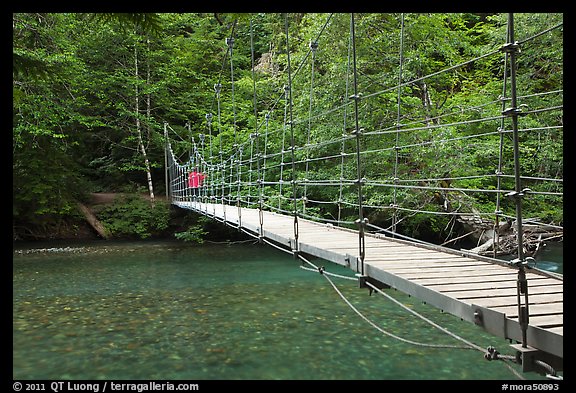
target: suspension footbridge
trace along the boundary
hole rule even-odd
[[[206,114],[207,133],[199,132],[183,152],[177,153],[168,135],[172,132],[185,141],[172,126],[165,122],[166,152],[166,192],[174,206],[194,211],[242,231],[266,243],[284,250],[305,261],[312,256],[347,267],[355,273],[359,286],[371,290],[394,288],[482,328],[498,337],[510,340],[524,371],[532,371],[540,366],[563,370],[563,276],[532,267],[523,241],[525,217],[522,210],[524,197],[562,198],[562,178],[526,176],[521,173],[519,133],[556,132],[562,124],[543,124],[539,126],[520,120],[545,112],[562,111],[560,90],[522,96],[517,95],[516,76],[520,44],[526,45],[559,29],[559,24],[520,41],[514,40],[514,17],[509,14],[507,34],[501,47],[457,65],[405,82],[403,77],[404,15],[400,18],[400,50],[397,85],[362,95],[358,77],[356,44],[358,39],[353,13],[350,17],[344,101],[329,109],[314,107],[315,73],[319,40],[335,17],[332,13],[295,71],[291,71],[289,25],[286,17],[286,83],[273,107],[262,113],[262,119],[253,132],[238,133],[234,108],[233,134],[222,131],[221,104],[223,86],[220,80],[214,87],[217,110],[216,130],[212,129],[213,113]],[[431,118],[425,107],[423,119],[403,123],[401,114],[404,86],[435,82],[438,75],[449,74],[488,56],[501,56],[504,64],[504,87],[500,96],[440,118]],[[417,214],[456,217],[494,217],[493,236],[498,237],[501,219],[513,220],[518,252],[518,257],[510,262],[428,243],[402,235],[396,230],[402,222]],[[361,110],[368,110],[368,101],[397,91],[397,119],[391,128],[361,128]],[[466,163],[458,161],[458,155],[467,149],[486,149],[493,144],[495,166],[490,173],[465,173]],[[417,156],[438,160],[440,174],[431,172],[422,177],[414,168]],[[468,208],[469,193],[480,194],[496,207],[492,214]],[[442,201],[434,211],[414,205],[414,193],[431,194]],[[234,103],[233,31],[226,41],[230,70],[231,102]],[[295,119],[293,107],[296,93],[309,100],[307,114]],[[522,112],[519,99],[530,103],[536,97],[547,96],[545,107]],[[309,63],[310,77],[299,86],[293,77]],[[283,121],[272,120],[277,103],[284,101]],[[368,217],[379,217],[386,211],[388,228],[369,221]],[[223,140],[234,137],[231,151],[224,151]],[[474,131],[458,132],[459,127],[471,125]],[[254,50],[252,46],[252,76],[255,81]],[[259,117],[254,98],[254,122]],[[193,173],[201,173],[201,178],[190,179]],[[463,168],[445,164],[451,160]],[[384,200],[372,196],[385,194]]]

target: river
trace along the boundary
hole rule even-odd
[[[83,243],[37,243],[15,247],[13,254],[13,378],[17,380],[32,379],[72,379],[95,380],[128,379],[179,380],[514,380],[518,378],[502,361],[486,361],[481,352],[468,348],[430,348],[428,344],[459,346],[463,344],[401,308],[384,297],[359,288],[356,282],[336,278],[332,279],[351,304],[382,329],[396,336],[383,334],[353,312],[322,275],[304,270],[292,256],[268,246],[253,243],[192,245],[175,241],[101,242]],[[457,335],[484,348],[494,345],[501,353],[512,354],[508,341],[489,335],[478,327],[389,288],[388,293],[407,306]],[[351,270],[323,261],[327,271],[353,277]],[[536,373],[521,373],[519,366],[513,365],[514,370],[527,379],[545,379]],[[414,343],[404,342],[394,337],[402,337]]]

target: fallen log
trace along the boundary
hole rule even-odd
[[[489,250],[493,249],[494,243],[494,238],[491,238],[487,240],[487,241],[480,245],[476,247],[469,250],[471,252],[477,254],[482,255]]]
[[[81,203],[78,203],[78,207],[86,219],[86,220],[90,225],[102,238],[107,239],[110,237],[106,229],[100,221],[99,221],[90,208]]]

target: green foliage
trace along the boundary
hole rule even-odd
[[[196,224],[189,227],[186,231],[180,232],[175,232],[174,235],[177,239],[187,242],[198,244],[203,244],[205,235],[208,233],[204,228],[204,224]]]
[[[124,31],[132,29],[139,29],[147,33],[154,35],[160,34],[162,30],[162,25],[160,15],[153,13],[97,13],[95,14],[88,14],[89,18],[93,19],[97,23],[101,23],[116,22]]]
[[[162,232],[168,228],[169,216],[169,206],[166,202],[156,201],[153,205],[139,194],[124,194],[119,197],[110,205],[105,207],[98,213],[98,217],[112,236],[117,237],[124,237],[131,238],[135,237],[143,239]]]
[[[257,130],[260,136],[260,155],[266,153],[266,181],[285,180],[283,187],[265,185],[267,204],[292,210],[291,166],[281,164],[289,161],[290,131],[285,118],[288,108],[283,89],[287,82],[287,59],[284,14],[198,13],[127,14],[17,13],[13,15],[13,220],[32,223],[38,215],[68,216],[84,191],[117,191],[127,184],[142,187],[147,181],[135,125],[139,122],[155,185],[163,183],[164,147],[163,124],[166,120],[175,153],[184,158],[199,135],[211,133],[213,139],[205,145],[204,157],[227,158]],[[438,186],[438,181],[417,180],[472,176],[452,181],[451,188],[496,189],[496,178],[473,177],[496,171],[500,148],[499,121],[475,122],[478,118],[498,117],[502,111],[503,55],[498,50],[506,40],[506,14],[434,13],[404,14],[404,36],[400,36],[402,15],[394,13],[355,13],[358,92],[372,98],[360,101],[358,125],[368,133],[361,140],[361,174],[373,183],[389,182],[396,172],[399,179],[426,187]],[[351,96],[353,78],[349,48],[350,14],[288,13],[293,101],[296,180],[357,179],[354,138],[344,141],[344,161],[340,157],[341,143],[328,143],[350,133],[355,121]],[[531,114],[519,118],[522,175],[553,178],[563,178],[562,110],[542,111],[538,109],[562,105],[562,94],[542,94],[563,88],[563,30],[559,28],[523,43],[518,58],[517,82],[523,110]],[[388,207],[394,201],[405,209],[433,211],[440,208],[431,189],[393,189],[371,184],[363,190],[366,205]],[[356,188],[348,185],[341,196],[336,187],[308,186],[305,193],[309,200],[336,201],[341,198],[348,203],[340,213],[335,204],[306,204],[306,214],[332,219],[340,214],[354,222],[355,210],[349,205],[357,202]],[[153,233],[152,212],[135,200],[124,202],[136,210],[132,213],[117,206],[107,213],[112,232],[142,236]],[[516,39],[521,41],[563,21],[562,14],[515,14]],[[562,198],[533,195],[525,198],[526,215],[556,222],[562,222]],[[444,229],[444,218],[400,211],[404,229],[411,233]],[[486,213],[496,209],[494,195],[472,193],[465,198],[466,206]],[[514,174],[510,132],[503,134],[503,174]],[[543,192],[562,192],[562,183],[546,183],[529,180],[527,186]],[[369,217],[390,224],[392,209],[370,208]],[[201,227],[195,224],[177,236],[194,241],[203,235]],[[400,74],[399,46],[403,48],[402,82],[407,82],[437,72],[435,76],[396,88]],[[438,72],[491,51],[496,53],[449,72]],[[312,78],[309,42],[319,39]],[[235,39],[232,59],[228,58],[225,40],[233,31]],[[252,68],[251,39],[254,45],[254,63],[267,58],[269,67]],[[415,130],[398,135],[378,131],[393,131],[398,123]],[[501,206],[507,214],[514,215],[514,205],[504,199]],[[451,192],[446,196],[455,204],[464,202],[463,196]],[[213,85],[223,84],[218,107]],[[502,178],[502,189],[514,188],[511,178]],[[304,196],[305,187],[300,183],[295,188],[298,198]],[[234,68],[235,93],[232,97],[231,60]],[[313,150],[305,147],[309,143],[327,142]],[[255,195],[256,190],[240,190],[241,196]],[[242,181],[248,182],[249,171],[244,167]],[[396,153],[392,147],[396,144],[407,146]],[[251,153],[246,149],[241,160],[248,161]],[[213,114],[210,128],[205,114]]]

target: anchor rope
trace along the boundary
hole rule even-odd
[[[484,352],[482,348],[461,338],[450,332],[418,313],[399,302],[388,295],[378,290],[378,292],[405,310],[420,318],[431,325],[456,339],[464,342],[466,346],[449,345],[424,343],[418,342],[401,337],[391,333],[381,328],[368,318],[351,303],[329,277],[330,276],[341,278],[352,279],[357,281],[358,279],[354,277],[347,277],[333,274],[333,273],[324,275],[326,271],[320,268],[301,255],[300,259],[314,268],[315,269],[308,269],[301,267],[306,270],[318,272],[324,276],[336,292],[342,299],[355,313],[372,326],[379,331],[384,334],[400,341],[414,345],[427,347],[440,348],[471,349],[477,349]],[[372,289],[378,289],[368,282],[365,284],[369,285]]]
[[[507,368],[519,379],[526,379],[518,371],[514,369],[510,363],[516,363],[516,357],[512,355],[505,355],[495,352],[491,346],[485,349],[476,344],[457,335],[406,306],[391,296],[385,293],[371,283],[365,282],[371,289],[382,295],[397,305],[439,330],[455,339],[464,343],[464,346],[439,344],[432,344],[413,341],[396,335],[382,328],[368,318],[351,303],[328,276],[349,280],[357,281],[357,278],[327,272],[324,268],[320,268],[299,254],[300,259],[315,268],[309,268],[302,266],[299,268],[312,272],[319,272],[329,283],[342,300],[361,318],[378,331],[392,338],[408,344],[424,347],[444,349],[457,349],[476,350],[482,353],[487,360],[502,360]],[[556,376],[556,372],[552,367],[542,361],[540,365],[548,370],[550,375]]]

